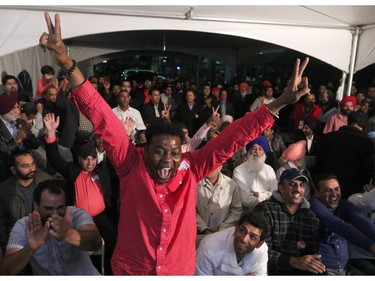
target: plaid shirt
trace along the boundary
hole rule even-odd
[[[306,255],[315,254],[319,253],[318,229],[319,225],[319,221],[313,211],[309,209],[309,204],[306,199],[302,202],[300,207],[294,215],[292,216],[283,202],[278,191],[276,191],[269,200],[264,201],[258,204],[254,209],[262,212],[268,220],[271,226],[271,235],[266,241],[268,246],[269,258],[268,269],[269,275],[278,274],[307,274],[294,268],[289,265],[290,256],[299,257]]]

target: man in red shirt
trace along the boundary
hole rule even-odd
[[[218,137],[213,139],[201,149],[194,152],[181,153],[182,137],[182,130],[176,130],[173,124],[162,124],[149,127],[146,134],[148,144],[143,148],[136,148],[128,138],[121,122],[113,113],[111,109],[85,78],[69,56],[61,36],[60,19],[58,14],[55,15],[55,26],[46,12],[45,16],[49,33],[43,33],[40,39],[41,46],[48,49],[53,59],[67,74],[73,89],[72,94],[80,110],[92,121],[95,132],[103,139],[103,143],[120,179],[120,202],[119,236],[112,260],[112,268],[115,275],[193,275],[195,271],[196,208],[196,186],[199,181],[249,142],[259,136],[262,131],[274,123],[273,117],[285,106],[295,102],[309,91],[307,78],[302,78],[302,74],[308,62],[307,58],[301,65],[298,59],[291,79],[283,94],[274,102],[230,124]]]

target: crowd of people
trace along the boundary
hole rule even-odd
[[[274,96],[275,86],[268,80],[257,86],[244,81],[227,85],[211,80],[198,87],[180,79],[124,80],[119,84],[113,83],[108,75],[84,77],[74,60],[70,58],[62,39],[59,14],[54,20],[46,13],[47,31],[41,35],[40,44],[61,68],[57,75],[51,66],[43,66],[33,102],[23,102],[20,98],[16,76],[7,75],[2,78],[3,91],[0,95],[0,164],[0,226],[0,274],[73,275],[99,275],[98,262],[88,254],[101,248],[103,238],[105,245],[105,274],[113,275],[375,275],[374,174],[375,148],[375,85],[370,85],[366,91],[353,87],[351,95],[337,102],[332,90],[323,85],[309,85],[303,74],[309,60],[296,61],[291,78],[280,93]],[[278,114],[285,106],[290,108],[290,115]]]

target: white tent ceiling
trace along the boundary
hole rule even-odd
[[[18,73],[23,69],[27,69],[35,82],[39,74],[39,70],[42,65],[51,62],[47,54],[42,53],[37,46],[39,36],[46,28],[43,13],[46,9],[52,14],[59,12],[61,17],[63,37],[69,41],[71,55],[80,61],[103,54],[130,49],[131,42],[126,46],[113,42],[105,42],[99,45],[81,39],[94,34],[98,35],[112,32],[156,30],[203,32],[236,36],[243,38],[249,38],[272,43],[298,51],[321,60],[347,73],[353,73],[375,62],[375,16],[375,6],[216,6],[156,6],[144,5],[142,6],[0,6],[0,24],[3,28],[0,34],[0,72]],[[189,37],[175,43],[182,47],[190,41]],[[225,42],[215,42],[217,50]],[[357,40],[353,40],[356,29],[359,35]],[[199,41],[194,47],[199,48]],[[356,55],[355,62],[352,54]],[[82,40],[76,42],[77,37]]]

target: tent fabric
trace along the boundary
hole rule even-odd
[[[196,6],[192,7],[183,5],[173,6],[145,6],[0,6],[0,25],[5,27],[0,34],[0,72],[5,71],[9,73],[16,74],[25,69],[29,72],[34,85],[39,77],[40,67],[45,64],[54,65],[47,54],[42,52],[37,46],[39,37],[46,29],[43,13],[48,10],[52,17],[55,12],[60,12],[63,36],[70,48],[71,55],[79,62],[107,53],[126,50],[133,46],[114,45],[112,41],[109,48],[105,43],[99,44],[101,34],[118,31],[151,30],[178,30],[222,34],[254,39],[275,44],[301,52],[321,60],[345,72],[349,73],[353,38],[352,32],[355,27],[361,27],[354,68],[355,72],[375,62],[375,48],[374,44],[375,28],[374,22],[375,6]],[[91,41],[82,41],[85,35],[97,35],[99,39],[95,42]],[[80,37],[80,42],[74,41]]]

